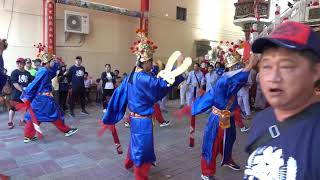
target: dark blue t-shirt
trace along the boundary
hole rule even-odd
[[[33,77],[31,75],[28,71],[21,71],[17,69],[11,73],[11,84],[18,83],[23,90],[23,88],[28,86],[28,84],[32,81]],[[11,98],[16,100],[21,98],[20,97],[22,92],[18,90],[13,86],[11,96]]]
[[[73,82],[72,83],[72,89],[76,89],[84,87],[84,78],[85,68],[82,66],[78,67],[74,65],[71,68],[70,66],[69,73],[69,81]]]
[[[62,75],[59,80],[59,91],[63,91],[61,92],[65,91],[68,91],[68,80],[66,75]]]
[[[266,143],[261,145],[252,153],[248,159],[247,165],[244,172],[244,179],[252,180],[261,179],[270,179],[289,180],[293,179],[302,180],[320,180],[320,103],[316,103],[311,105],[301,112],[285,120],[284,122],[295,119],[299,119],[288,126],[287,128],[280,130],[280,136],[270,140]],[[268,131],[269,127],[281,123],[277,121],[274,112],[272,108],[268,108],[257,115],[254,119],[252,129],[249,135],[249,145],[253,143],[256,139],[267,131]]]
[[[0,94],[1,94],[4,84],[5,86],[6,80],[5,82],[6,77],[4,73],[3,72],[4,67],[4,63],[2,55],[0,55]]]

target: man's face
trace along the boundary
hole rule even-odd
[[[143,67],[144,71],[149,72],[151,71],[153,63],[153,60],[149,60],[145,62],[144,61]]]
[[[283,48],[272,48],[264,51],[262,55],[261,61],[259,65],[260,78],[260,82],[262,90],[266,98],[270,105],[276,109],[287,110],[293,109],[298,107],[308,102],[313,95],[314,91],[314,84],[316,80],[320,78],[319,71],[320,73],[320,66],[317,65],[316,67],[312,68],[309,60],[303,57],[297,53]]]
[[[49,64],[50,68],[52,68],[56,65],[54,64],[57,63],[57,61],[55,60],[51,60]]]
[[[24,70],[25,63],[23,62],[17,62],[16,64],[18,69],[20,70]]]
[[[214,70],[213,69],[210,65],[208,68],[208,72],[210,73]]]
[[[75,59],[75,64],[78,66],[80,66],[82,62],[82,60],[80,59]]]
[[[32,63],[30,62],[32,61],[27,61],[26,63],[26,67],[29,68],[31,68]]]
[[[198,64],[194,64],[194,71],[198,71],[199,69],[199,68]]]
[[[106,65],[105,68],[106,71],[109,72],[111,71],[111,67],[108,65]]]
[[[39,62],[34,62],[34,66],[37,70],[41,65],[41,63]]]

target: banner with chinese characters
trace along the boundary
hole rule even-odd
[[[47,26],[48,34],[47,32],[48,48],[48,53],[54,54],[55,52],[55,12],[55,3],[53,1],[49,1],[47,4]]]

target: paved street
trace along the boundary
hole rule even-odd
[[[7,130],[7,114],[0,114],[0,173],[9,176],[13,179],[55,179],[60,180],[65,179],[70,180],[72,179],[111,180],[134,179],[133,172],[125,170],[123,166],[123,162],[126,152],[122,155],[117,155],[113,142],[111,134],[107,131],[102,138],[97,138],[97,132],[99,128],[98,120],[102,115],[101,108],[92,105],[87,109],[91,113],[90,117],[81,115],[76,111],[77,118],[66,117],[66,123],[79,129],[77,134],[70,137],[66,137],[57,131],[53,125],[49,123],[42,123],[41,127],[44,134],[44,139],[26,144],[23,141],[23,127],[17,126],[11,130]],[[152,180],[172,179],[177,180],[183,180],[187,179],[200,180],[200,160],[203,129],[207,120],[208,115],[204,114],[197,117],[196,128],[196,145],[193,149],[188,147],[188,136],[189,126],[187,120],[175,120],[171,118],[170,113],[164,114],[167,119],[171,120],[171,126],[162,128],[156,123],[154,131],[154,137],[157,159],[157,167],[151,169],[150,178]],[[233,153],[235,161],[239,163],[243,169],[247,156],[243,151],[246,140],[246,134],[241,133],[238,128],[237,137]],[[224,167],[217,167],[217,179],[226,180],[230,180],[241,179],[243,172],[239,171],[237,172]],[[125,152],[127,148],[129,137],[129,129],[125,128],[122,122],[117,125],[121,143]],[[169,101],[169,110],[172,111],[178,107],[178,101]],[[15,120],[16,124],[18,124],[18,119]]]

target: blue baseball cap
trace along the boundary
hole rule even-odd
[[[313,31],[310,26],[301,23],[295,22],[285,22],[278,27],[268,36],[256,39],[252,45],[252,51],[255,53],[262,53],[263,49],[271,45],[275,45],[281,47],[293,50],[311,50],[320,57],[320,35]]]

